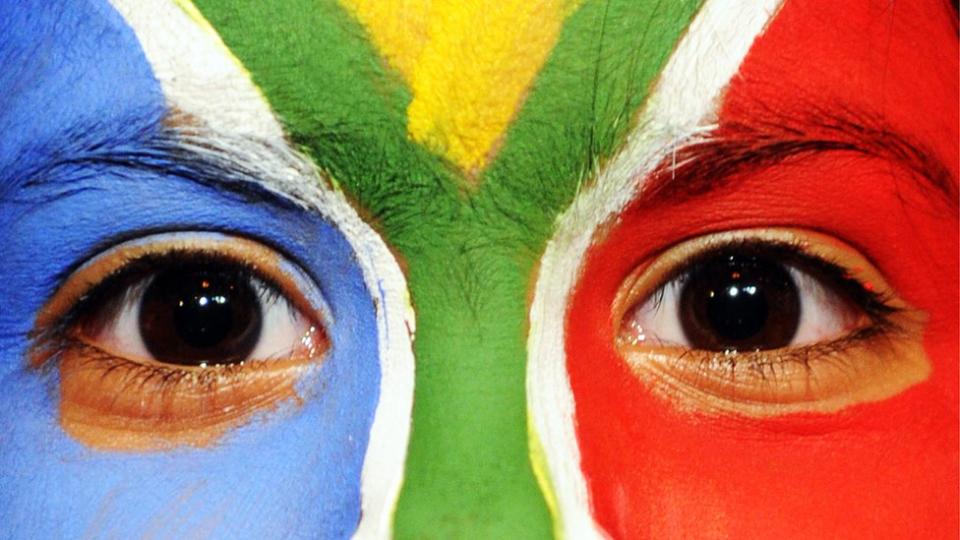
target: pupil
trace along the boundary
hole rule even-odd
[[[260,301],[247,273],[222,264],[210,263],[173,266],[159,272],[146,291],[140,308],[139,323],[141,335],[148,351],[159,361],[182,365],[225,364],[240,362],[247,358],[259,339],[262,320]]]
[[[697,265],[687,278],[680,293],[680,321],[685,335],[694,348],[709,350],[759,350],[785,347],[791,342],[799,325],[800,303],[797,287],[785,266],[771,259],[756,255],[730,252],[716,255]]]

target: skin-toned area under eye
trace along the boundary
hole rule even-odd
[[[883,400],[927,378],[931,369],[922,347],[923,314],[899,299],[878,270],[852,247],[832,237],[812,231],[796,229],[750,229],[712,234],[688,240],[639,265],[623,283],[611,311],[617,350],[634,373],[658,395],[685,411],[758,417],[804,412],[831,413],[853,404]],[[830,282],[823,283],[827,295],[834,297],[826,309],[848,311],[834,321],[844,323],[813,343],[799,343],[769,350],[723,351],[700,350],[678,344],[630,340],[631,313],[653,295],[681,269],[697,256],[724,246],[784,246],[842,269],[854,286],[862,286],[870,297],[882,300],[885,315],[873,317]],[[817,317],[817,312],[800,316]]]
[[[325,308],[307,284],[307,278],[267,247],[247,239],[212,233],[159,234],[122,244],[98,256],[74,272],[40,312],[36,326],[39,339],[31,362],[37,368],[56,362],[60,378],[60,424],[68,434],[88,446],[103,450],[128,451],[161,450],[181,445],[206,446],[218,441],[228,430],[250,421],[257,415],[276,409],[284,402],[300,404],[296,383],[318,365],[329,346],[323,324]],[[303,336],[276,356],[220,364],[176,365],[122,350],[120,344],[127,336],[111,340],[106,336],[112,323],[101,319],[116,319],[120,309],[105,307],[103,295],[95,294],[110,280],[124,274],[133,264],[194,254],[230,264],[270,281],[279,295],[289,300],[288,310],[307,321]],[[108,295],[130,295],[131,286],[123,282]]]

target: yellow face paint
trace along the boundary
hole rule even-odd
[[[374,44],[389,64],[400,73],[412,90],[413,97],[407,111],[409,137],[454,163],[470,176],[483,168],[496,151],[498,143],[520,106],[530,86],[555,44],[564,20],[579,4],[581,0],[506,0],[492,4],[476,0],[463,0],[455,2],[432,2],[428,0],[340,0],[366,28]]]
[[[562,519],[560,515],[555,489],[550,475],[545,451],[533,423],[533,416],[528,407],[527,414],[527,429],[530,459],[534,474],[552,518],[555,538],[565,538]]]

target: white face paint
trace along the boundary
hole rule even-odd
[[[413,341],[415,322],[406,282],[398,264],[378,234],[362,221],[341,192],[318,174],[314,165],[288,145],[279,122],[239,61],[231,55],[214,30],[188,0],[169,1],[111,0],[112,4],[134,30],[162,88],[175,120],[184,119],[183,144],[192,151],[211,153],[222,159],[237,160],[257,172],[265,188],[284,196],[335,225],[351,245],[376,308],[380,365],[379,395],[361,475],[361,519],[354,536],[361,538],[389,538],[393,511],[401,488],[411,420],[414,378]]]
[[[565,314],[585,255],[598,228],[618,215],[639,192],[642,180],[680,147],[709,132],[724,88],[737,71],[752,44],[778,10],[780,0],[767,0],[745,4],[731,0],[713,0],[706,2],[694,19],[663,72],[623,149],[598,176],[595,183],[582,192],[558,221],[557,232],[548,244],[542,259],[529,319],[531,328],[528,343],[527,394],[535,468],[548,500],[554,501],[555,528],[569,538],[599,538],[606,535],[594,521],[585,478],[582,472],[574,422],[575,404],[566,368],[565,339]]]

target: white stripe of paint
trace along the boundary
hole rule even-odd
[[[315,167],[286,143],[280,124],[247,73],[189,1],[110,0],[136,34],[172,109],[202,122],[202,127],[190,125],[182,143],[195,151],[231,155],[256,170],[262,170],[266,188],[303,203],[339,228],[354,250],[367,287],[375,299],[380,357],[380,396],[375,412],[361,476],[361,520],[353,538],[376,539],[391,537],[392,517],[402,483],[411,421],[414,379],[412,342],[415,330],[414,314],[403,272],[379,235],[362,221],[341,192],[330,187],[330,183],[319,177]]]
[[[201,118],[212,131],[221,131],[237,135],[248,135],[271,139],[282,137],[282,129],[249,77],[218,36],[189,3],[181,1],[182,7],[171,1],[111,0],[112,4],[134,30],[170,105],[189,115]]]
[[[594,520],[585,478],[580,467],[581,461],[575,426],[575,404],[566,367],[565,342],[565,322],[567,307],[578,279],[582,264],[597,228],[619,214],[638,194],[644,178],[681,146],[712,129],[723,90],[738,70],[752,44],[778,10],[781,0],[708,0],[699,11],[668,62],[623,149],[598,176],[596,182],[582,192],[558,220],[556,233],[547,245],[542,259],[530,315],[530,334],[528,340],[527,397],[533,432],[543,450],[548,479],[544,483],[553,487],[556,504],[555,529],[565,537],[580,539],[602,538],[607,535]]]

